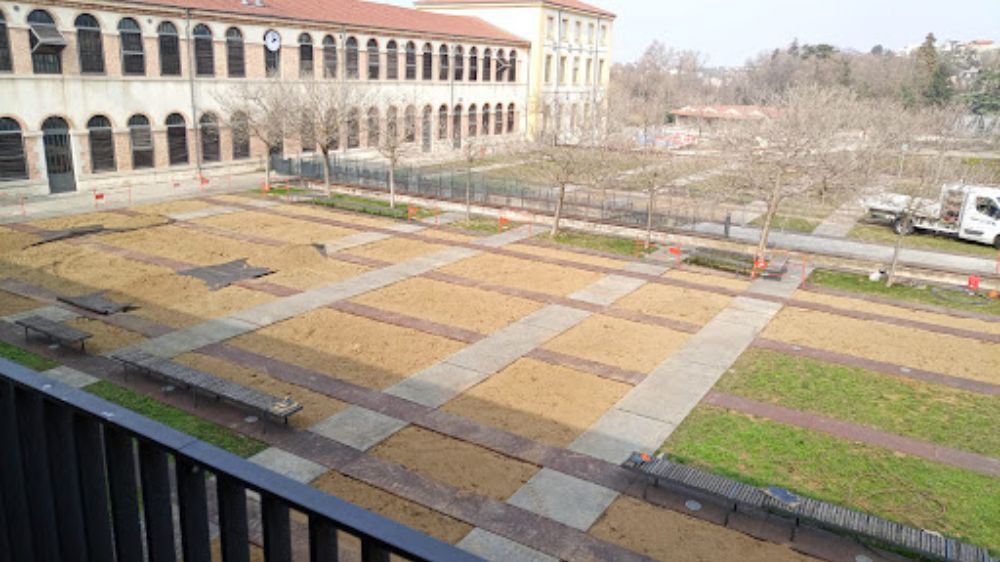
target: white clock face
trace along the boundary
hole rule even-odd
[[[281,39],[279,33],[273,30],[271,30],[265,33],[264,40],[265,47],[271,52],[275,52],[279,50],[281,45]]]

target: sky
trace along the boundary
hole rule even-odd
[[[787,45],[797,37],[801,43],[829,43],[839,47],[867,51],[877,43],[894,50],[922,41],[928,32],[932,32],[940,39],[972,40],[982,38],[1000,41],[1000,0],[583,0],[618,14],[614,29],[614,61],[622,62],[634,61],[655,38],[671,47],[696,50],[708,55],[708,66],[738,66],[758,53]],[[412,5],[410,0],[382,0],[405,6]]]

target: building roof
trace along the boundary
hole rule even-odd
[[[755,120],[775,116],[778,110],[772,107],[749,105],[702,105],[698,106],[687,106],[671,111],[674,116],[694,117],[710,119],[741,120]]]
[[[612,18],[617,17],[614,13],[578,0],[460,0],[416,0],[415,4],[418,6],[439,6],[501,4],[536,4],[549,5],[588,13],[605,17]]]
[[[361,0],[263,0],[263,6],[256,6],[252,0],[245,4],[240,0],[128,0],[132,3],[242,15],[296,20],[327,24],[343,25],[467,37],[528,45],[526,40],[503,30],[479,18],[441,14]]]

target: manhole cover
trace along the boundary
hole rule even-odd
[[[695,500],[687,500],[685,503],[685,507],[693,511],[697,511],[702,508],[702,504]]]

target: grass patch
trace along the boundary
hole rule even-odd
[[[810,233],[820,224],[820,221],[813,219],[797,216],[777,214],[772,221],[772,228],[787,231]],[[748,223],[750,226],[763,227],[764,217],[759,217]]]
[[[564,245],[592,250],[629,257],[644,256],[656,250],[652,247],[644,248],[641,241],[597,234],[568,231],[562,231],[554,238],[543,235],[545,239]]]
[[[700,249],[690,255],[684,257],[683,262],[692,265],[741,275],[750,276],[753,271],[753,260],[750,255],[718,250],[704,249]]]
[[[43,357],[21,348],[4,342],[0,342],[0,357],[11,361],[33,370],[41,372],[57,367],[59,363],[50,359]]]
[[[718,383],[717,388],[736,395],[800,410],[812,412],[906,436],[994,457],[1000,457],[1000,432],[990,429],[1000,427],[1000,398],[914,381],[909,381],[869,371],[766,350],[748,350]]]
[[[1000,315],[1000,299],[953,299],[943,298],[927,287],[921,287],[905,284],[897,284],[888,288],[884,282],[872,282],[866,276],[850,273],[819,269],[810,274],[809,283],[816,286],[827,287],[850,292],[873,295],[903,301],[933,305],[986,314]],[[939,294],[951,294],[938,291]]]
[[[902,238],[902,247],[971,255],[995,259],[999,251],[987,245],[970,242],[950,237],[930,234],[918,232]],[[891,245],[895,245],[897,236],[890,226],[878,224],[857,224],[848,234],[848,239]]]
[[[896,453],[886,449],[835,438],[820,433],[736,414],[712,407],[698,407],[681,425],[664,446],[664,450],[676,461],[701,467],[756,486],[779,485],[801,494],[869,512],[921,528],[931,529],[988,548],[996,553],[1000,547],[1000,479]]]
[[[350,195],[334,194],[329,197],[310,200],[309,203],[328,207],[371,215],[391,218],[406,221],[409,217],[409,205],[398,203],[393,209],[387,201]],[[427,209],[416,207],[416,213],[413,217],[420,219],[433,216],[432,212]]]
[[[497,234],[501,231],[498,228],[498,220],[484,217],[477,217],[466,220],[453,222],[448,225],[464,230],[477,233],[493,234]],[[520,226],[518,223],[507,222],[504,226],[505,231]]]
[[[305,188],[289,187],[276,187],[272,186],[269,191],[265,192],[270,196],[280,196],[294,194],[310,194],[314,191]]]
[[[188,413],[131,390],[106,381],[100,381],[83,388],[88,392],[206,442],[244,458],[252,456],[267,448],[266,444],[209,421],[204,420]]]

